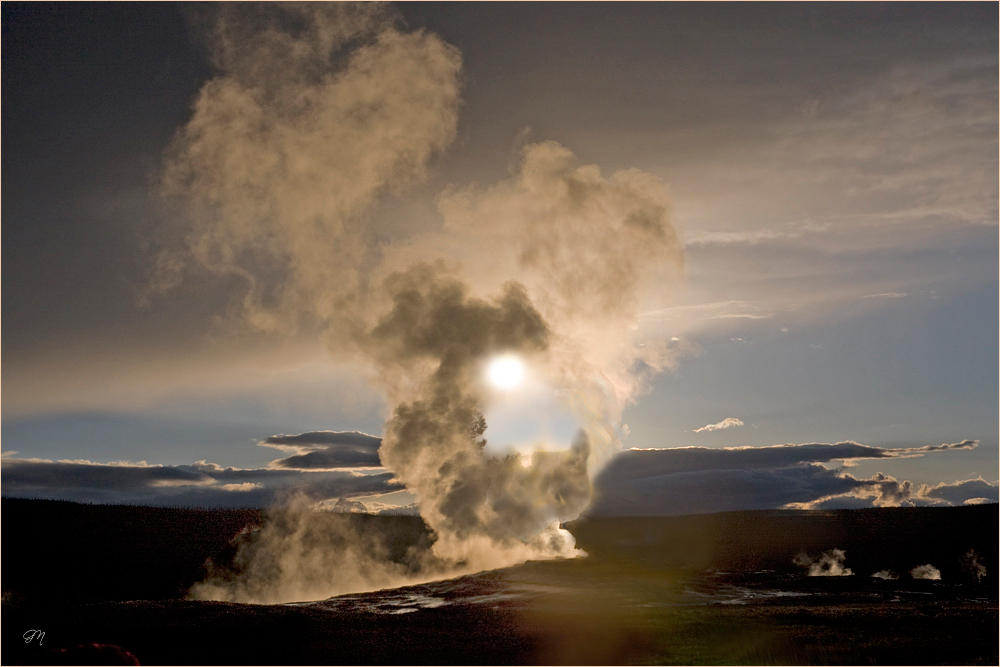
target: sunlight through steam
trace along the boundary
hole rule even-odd
[[[524,364],[518,357],[511,355],[506,355],[493,360],[490,364],[487,371],[487,378],[491,385],[498,389],[505,390],[510,390],[519,386],[522,382],[524,378],[525,372]]]

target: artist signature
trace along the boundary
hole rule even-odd
[[[31,629],[25,632],[23,636],[24,642],[27,644],[33,640],[37,638],[38,640],[38,645],[41,646],[43,642],[44,637],[46,633],[44,631]]]

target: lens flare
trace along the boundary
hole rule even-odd
[[[505,390],[510,390],[519,386],[522,382],[524,378],[525,372],[524,364],[518,357],[511,355],[506,355],[497,358],[491,362],[487,370],[487,378],[491,385],[498,389]]]

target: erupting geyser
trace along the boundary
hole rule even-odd
[[[327,540],[312,508],[328,491],[306,485],[301,497],[251,537],[236,559],[238,572],[213,578],[192,593],[199,597],[259,602],[313,599],[546,558],[578,555],[572,536],[558,526],[580,515],[591,501],[592,477],[622,445],[621,409],[641,390],[647,377],[670,365],[670,351],[655,341],[638,341],[635,332],[642,292],[664,265],[680,268],[683,248],[671,224],[667,192],[657,177],[634,168],[603,175],[595,165],[580,165],[571,151],[552,141],[524,144],[512,176],[487,187],[447,188],[437,200],[443,226],[383,242],[371,214],[379,200],[427,177],[428,163],[456,138],[461,82],[461,54],[426,30],[408,31],[384,5],[338,3],[260,3],[252,12],[220,4],[212,37],[218,74],[201,89],[190,122],[179,132],[166,158],[161,191],[182,205],[183,247],[159,257],[153,289],[175,286],[192,259],[204,269],[245,280],[246,291],[227,322],[269,335],[321,332],[335,359],[367,368],[390,409],[378,451],[379,461],[414,498],[435,541],[403,567],[368,548],[365,538],[349,532]],[[543,386],[579,427],[568,450],[534,452],[530,461],[486,451],[484,411]]]

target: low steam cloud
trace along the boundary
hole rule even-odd
[[[982,580],[987,574],[987,569],[980,561],[980,555],[974,550],[970,549],[964,556],[962,560],[963,567],[977,582]]]
[[[377,453],[381,464],[418,499],[421,515],[436,537],[427,554],[391,564],[360,536],[345,534],[300,501],[275,514],[270,524],[242,541],[236,573],[219,571],[193,591],[194,596],[247,601],[307,599],[537,558],[575,555],[572,537],[558,523],[578,516],[590,500],[592,476],[622,444],[621,408],[642,390],[647,377],[673,363],[669,349],[631,339],[643,289],[659,266],[680,267],[681,247],[669,219],[669,201],[657,178],[634,169],[603,176],[596,166],[580,166],[571,152],[553,141],[524,145],[513,177],[487,188],[448,189],[439,200],[445,230],[376,246],[369,215],[378,198],[424,178],[431,157],[446,148],[456,133],[461,60],[457,51],[432,34],[404,31],[382,5],[257,5],[250,11],[220,9],[214,33],[221,75],[205,85],[167,160],[163,191],[181,204],[190,223],[183,251],[163,254],[155,286],[168,287],[183,275],[185,256],[216,273],[240,276],[249,288],[232,320],[265,332],[322,330],[334,355],[367,364],[392,409]],[[484,365],[499,354],[517,354],[576,416],[581,429],[569,448],[548,447],[531,455],[486,456],[483,411],[494,397],[482,381]],[[274,466],[303,469],[372,463],[370,442],[318,444],[276,441],[260,443],[296,451]]]
[[[914,579],[941,580],[941,572],[931,564],[926,564],[914,568],[910,570],[910,574]]]
[[[821,576],[853,576],[853,570],[844,567],[846,556],[845,550],[833,549],[822,554],[819,560],[815,560],[807,554],[801,553],[795,557],[794,563],[802,567],[808,568],[808,576],[812,577]]]
[[[296,600],[311,600],[342,594],[403,585],[411,581],[418,570],[429,570],[426,551],[415,548],[393,558],[391,536],[362,529],[340,513],[317,510],[310,499],[298,496],[269,511],[262,526],[236,537],[237,552],[232,565],[217,565],[209,561],[209,578],[193,586],[188,595],[194,599],[221,600],[272,604]]]

